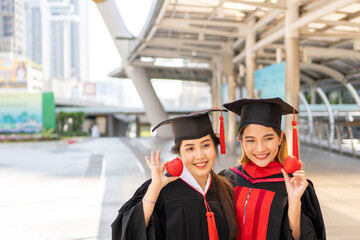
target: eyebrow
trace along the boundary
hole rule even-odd
[[[189,144],[185,144],[184,147],[189,146],[193,146],[194,144],[187,143]]]
[[[264,137],[273,136],[276,134],[271,133],[269,134],[264,135]]]
[[[270,133],[263,136],[264,137],[274,136],[274,134],[272,133]],[[256,138],[253,136],[245,136],[244,139],[249,138]]]
[[[195,144],[189,143],[187,144],[185,144],[184,147],[188,146],[192,146]],[[201,144],[205,142],[210,141],[210,139],[205,139],[205,140],[201,142]]]

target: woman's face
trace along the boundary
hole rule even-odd
[[[244,130],[243,135],[241,141],[245,153],[250,160],[259,167],[263,167],[267,166],[270,162],[274,161],[277,155],[281,141],[283,136],[283,132],[282,131],[280,138],[277,134],[273,128],[261,125],[255,124],[249,124]]]
[[[179,155],[188,170],[194,177],[199,183],[207,180],[208,175],[214,164],[216,159],[216,155],[215,146],[213,141],[210,135],[208,135],[198,139],[187,140],[183,140],[180,146],[180,151]]]

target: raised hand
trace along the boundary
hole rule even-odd
[[[301,208],[301,198],[304,192],[308,185],[307,179],[306,178],[305,173],[302,169],[302,163],[300,160],[301,164],[301,169],[294,172],[292,178],[290,179],[288,174],[286,173],[284,169],[281,169],[285,180],[286,189],[288,194],[288,212],[289,226],[292,231],[292,235],[295,240],[300,239],[301,229],[300,231]]]
[[[302,169],[302,163],[300,160],[301,164],[301,170],[298,170],[293,173],[293,177],[290,179],[289,175],[282,168],[281,170],[283,174],[285,181],[286,188],[288,195],[289,201],[294,200],[299,202],[304,192],[308,185],[307,179],[305,173]]]
[[[160,150],[158,150],[156,156],[152,150],[150,160],[146,155],[145,158],[146,162],[148,166],[151,171],[152,185],[158,189],[161,189],[169,183],[179,178],[180,177],[168,177],[164,174],[164,170],[167,163],[171,162],[171,160],[166,161],[161,164],[160,163]]]

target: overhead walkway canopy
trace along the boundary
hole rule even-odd
[[[114,11],[112,3],[114,0],[94,0],[103,16],[118,49],[126,49],[126,54],[122,55],[123,65],[109,74],[115,77],[129,77],[136,82],[128,70],[134,68],[141,69],[148,80],[141,82],[145,84],[152,78],[206,81],[212,86],[213,106],[221,106],[221,83],[228,83],[228,101],[235,100],[235,88],[244,88],[247,92],[240,97],[255,97],[254,88],[254,71],[275,63],[286,61],[286,101],[298,107],[300,103],[307,105],[315,102],[315,96],[328,107],[329,117],[333,119],[330,103],[327,92],[333,90],[341,90],[349,96],[350,102],[360,107],[360,100],[358,92],[360,85],[360,0],[354,0],[162,0],[154,1],[147,21],[141,34],[135,38],[125,31],[118,32],[120,19],[110,21],[106,15]],[[232,136],[236,130],[234,116],[229,116],[229,135]],[[310,103],[306,95],[311,95]]]
[[[288,9],[286,0],[158,0],[154,6],[143,32],[133,44],[128,61],[134,65],[144,67],[148,70],[150,76],[160,78],[173,76],[169,69],[178,72],[182,71],[160,63],[159,59],[179,59],[193,63],[208,63],[207,71],[212,72],[211,67],[217,57],[232,55],[232,62],[235,66],[245,62],[246,52],[246,37],[255,32],[255,43],[251,50],[256,53],[256,64],[263,66],[276,63],[278,58],[283,59],[285,28],[285,13]],[[301,72],[304,84],[315,83],[326,86],[333,84],[338,85],[339,81],[358,82],[360,65],[360,31],[360,2],[355,0],[342,1],[316,0],[289,1],[296,2],[299,6],[300,18],[291,24],[290,29],[300,29],[300,56],[302,61]],[[200,68],[191,67],[187,69],[181,62],[178,68],[184,69],[189,72],[194,71],[193,80],[197,80],[197,71],[204,71],[204,66]],[[124,41],[123,36],[119,36],[113,41]],[[126,76],[118,74],[114,71],[113,76]]]

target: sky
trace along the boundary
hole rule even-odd
[[[91,82],[106,78],[107,74],[119,67],[121,63],[121,59],[108,30],[94,2],[91,1],[88,7],[89,13],[89,74]],[[136,36],[140,33],[147,18],[153,0],[115,0],[116,3],[126,26],[131,33]]]
[[[120,67],[121,59],[113,41],[101,16],[94,2],[91,2],[89,8],[89,73],[90,81],[97,81],[106,79],[110,72]],[[134,36],[138,36],[142,29],[147,19],[151,7],[154,0],[115,0],[120,13],[127,28]],[[159,99],[171,99],[178,98],[184,92],[182,81],[178,80],[163,80],[153,79],[152,84]],[[141,99],[138,95],[134,85],[131,80],[123,80],[127,91],[133,94],[132,98],[135,105],[142,105]]]

